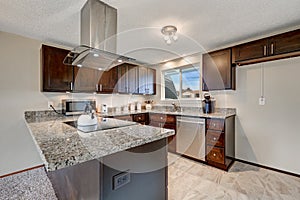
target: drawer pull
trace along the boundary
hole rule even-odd
[[[216,154],[214,152],[213,156],[216,157]]]
[[[160,117],[161,121],[163,118],[164,117]]]
[[[213,127],[216,127],[216,125],[217,124],[213,123]]]
[[[212,139],[215,141],[218,139],[215,137]]]

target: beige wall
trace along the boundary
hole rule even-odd
[[[237,87],[235,91],[225,91],[211,92],[217,101],[217,107],[229,107],[237,109],[236,126],[236,157],[240,159],[268,166],[275,168],[300,174],[300,160],[298,159],[300,150],[300,131],[299,127],[300,123],[300,80],[299,76],[300,72],[300,57],[296,58],[292,58],[258,64],[239,67],[237,69]],[[174,62],[168,62],[157,67],[157,75],[160,81],[161,74],[159,70],[163,70],[187,64],[180,59]],[[265,82],[264,86],[266,103],[263,107],[258,104],[258,100],[261,94],[261,66],[264,66],[264,74]],[[183,106],[188,105],[200,105],[200,101],[183,100],[178,102]],[[166,104],[171,105],[171,101],[160,101],[160,95],[156,95],[155,101],[161,104]],[[192,63],[201,61],[201,55],[197,58],[189,59]],[[159,85],[157,90],[160,91]]]
[[[237,107],[236,130],[236,157],[245,160],[276,168],[300,174],[300,160],[298,159],[300,150],[300,131],[299,127],[300,123],[300,81],[299,77],[300,71],[300,57],[258,64],[241,67],[237,69],[237,90],[234,92],[229,92],[222,97],[223,103],[229,107]],[[258,101],[260,95],[261,65],[264,65],[264,72],[265,82],[264,86],[266,102],[264,106],[259,106]]]
[[[0,176],[6,174],[38,165],[42,163],[35,146],[28,131],[24,121],[24,111],[29,110],[46,110],[48,100],[53,101],[56,107],[60,107],[60,101],[64,98],[95,98],[98,104],[106,103],[108,106],[117,105],[124,105],[130,102],[139,101],[143,101],[144,97],[140,96],[120,95],[99,95],[79,94],[49,93],[44,93],[40,92],[40,49],[42,42],[35,40],[3,32],[0,32],[0,65],[1,69],[0,78],[0,93],[1,91],[0,101]]]

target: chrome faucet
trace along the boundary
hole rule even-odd
[[[90,103],[87,103],[84,110],[84,113],[90,115],[92,120],[93,119],[95,118],[95,111],[91,105]]]

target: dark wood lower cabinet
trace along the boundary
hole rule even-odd
[[[205,139],[205,161],[199,160],[198,161],[220,169],[228,171],[235,159],[235,116],[231,116],[224,119],[216,118],[206,118]],[[173,153],[177,153],[176,146],[176,115],[161,114],[153,113],[143,113],[141,114],[126,115],[120,116],[115,116],[116,119],[134,121],[146,125],[163,128],[171,129],[175,130],[175,135],[168,137],[168,151]],[[196,160],[198,159],[194,158],[183,154],[185,157]]]
[[[132,115],[132,118],[134,122],[137,122],[143,125],[145,125],[149,124],[148,114],[144,113],[140,114],[136,114]]]
[[[232,116],[225,119],[206,119],[206,162],[210,165],[224,170],[228,170],[234,161],[235,155],[235,116]]]
[[[168,140],[168,148],[169,152],[177,153],[176,152],[176,117],[175,115],[171,115],[159,114],[150,113],[149,116],[149,125],[151,126],[163,128],[171,129],[175,130],[175,135],[169,137]]]

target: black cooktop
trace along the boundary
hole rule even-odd
[[[107,118],[98,117],[98,124],[94,125],[86,126],[79,126],[78,127],[76,119],[75,121],[71,121],[63,122],[66,124],[78,129],[79,130],[86,133],[89,132],[104,130],[129,126],[138,124],[136,122],[120,120],[117,119]]]

